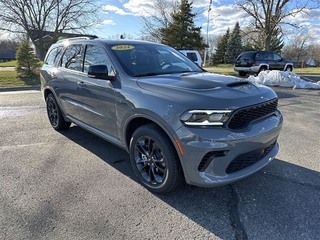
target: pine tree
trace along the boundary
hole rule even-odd
[[[213,58],[213,62],[214,64],[225,63],[225,56],[227,48],[227,43],[230,36],[230,31],[231,30],[227,29],[226,33],[225,33],[217,44],[217,49],[215,53]]]
[[[243,50],[241,35],[240,30],[240,26],[238,22],[237,22],[228,40],[226,49],[225,58],[225,63],[233,63],[237,57]]]
[[[269,48],[270,51],[274,51],[278,52],[282,49],[284,45],[282,36],[280,31],[278,28],[274,30],[272,35],[270,39],[270,43]],[[253,48],[256,50],[264,50],[265,42],[265,40],[262,35],[258,35],[257,39],[255,39],[255,42]]]
[[[172,16],[173,21],[169,24],[168,28],[164,28],[160,29],[162,39],[162,43],[173,47],[181,49],[192,48],[196,49],[201,50],[206,47],[203,37],[201,35],[201,27],[196,27],[194,23],[194,19],[197,15],[192,13],[192,1],[190,4],[188,0],[181,0],[181,4],[178,11],[173,13]]]
[[[35,69],[40,66],[39,65],[38,60],[32,49],[28,40],[23,40],[19,45],[16,55],[17,62],[16,69],[18,73],[25,76],[29,76],[33,74]]]

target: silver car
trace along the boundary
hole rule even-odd
[[[282,116],[278,109],[278,99],[276,93],[268,87],[254,84],[232,77],[209,73],[200,68],[185,56],[169,46],[143,41],[109,40],[94,38],[74,38],[60,41],[52,45],[48,52],[41,70],[41,82],[43,95],[46,102],[48,117],[53,128],[57,130],[67,129],[73,123],[128,151],[133,169],[140,183],[152,192],[163,193],[171,191],[182,182],[203,187],[214,187],[228,184],[252,174],[262,168],[273,160],[279,149],[277,141],[283,121]]]

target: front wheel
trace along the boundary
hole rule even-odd
[[[287,66],[285,70],[286,71],[292,71],[293,70],[292,66]]]
[[[163,131],[155,124],[149,124],[140,127],[134,132],[130,142],[130,160],[134,171],[140,183],[150,191],[156,193],[165,193],[171,191],[181,183],[183,178],[182,171],[178,157],[174,147],[171,143],[171,141]]]
[[[51,126],[56,130],[60,130],[69,128],[71,124],[71,122],[66,122],[64,119],[59,106],[58,105],[53,95],[51,93],[47,95],[46,101],[47,113]]]

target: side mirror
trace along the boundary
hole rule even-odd
[[[108,67],[105,65],[90,65],[88,69],[88,77],[93,78],[108,80],[113,80],[114,78],[114,76],[109,76],[108,73]]]

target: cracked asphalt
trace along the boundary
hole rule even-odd
[[[1,158],[0,171],[0,239],[149,239],[313,239],[320,239],[320,91],[316,90],[273,88],[279,95],[279,107],[284,116],[284,125],[279,139],[280,151],[276,159],[263,169],[249,177],[227,186],[207,189],[184,185],[169,194],[163,195],[152,194],[138,184],[131,169],[128,153],[74,125],[66,131],[57,132],[52,129],[47,119],[44,102],[39,90],[14,91],[0,91],[0,154]]]

